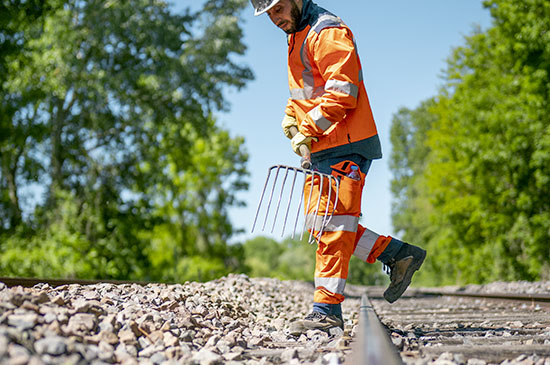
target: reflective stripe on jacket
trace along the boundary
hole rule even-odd
[[[381,148],[367,94],[363,81],[361,66],[352,32],[339,18],[308,0],[304,0],[299,31],[289,36],[288,68],[290,96],[285,113],[297,118],[299,130],[305,135],[318,137],[318,142],[312,142],[312,151],[315,157],[320,158],[324,155],[334,157],[356,153],[368,159],[381,158]]]

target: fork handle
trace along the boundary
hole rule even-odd
[[[304,144],[299,146],[299,151],[302,158],[301,161],[301,167],[305,169],[311,169],[311,153],[307,145]],[[298,131],[297,127],[293,126],[288,129],[293,138],[298,132]]]

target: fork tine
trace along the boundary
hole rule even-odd
[[[311,175],[311,188],[310,190],[308,202],[305,211],[305,215],[304,224],[300,238],[300,240],[302,240],[304,232],[306,228],[307,220],[307,218],[309,214],[309,209],[312,198],[312,196],[314,185],[315,172],[313,171],[310,172],[306,172],[306,174],[310,173]],[[309,243],[309,238],[308,241]]]
[[[307,173],[304,172],[304,181],[302,185],[301,193],[295,222],[294,227],[292,238],[293,239],[294,239],[297,226],[300,214],[301,206],[302,206],[302,202],[304,199],[305,195],[305,185],[307,181]]]
[[[273,196],[274,191],[276,187],[276,184],[279,173],[281,166],[276,166],[277,169],[276,172],[269,200],[265,217],[263,225],[262,230],[265,230],[266,223],[268,218],[270,208]]]
[[[277,205],[275,213],[273,220],[273,224],[272,226],[271,233],[273,233],[275,227],[279,209],[282,197],[284,190],[285,185],[288,174],[289,169],[287,168],[285,168],[285,173],[282,184],[281,185],[280,193],[278,199]]]
[[[296,231],[303,203],[305,208],[305,216],[303,229],[299,239],[302,240],[307,226],[311,226],[308,239],[308,243],[313,243],[316,239],[320,239],[326,227],[332,219],[337,207],[339,192],[339,180],[330,174],[326,174],[311,170],[281,165],[275,165],[268,169],[267,178],[265,182],[254,218],[251,232],[255,231],[262,209],[265,204],[264,200],[270,184],[272,184],[264,220],[261,230],[265,230],[270,213],[271,206],[278,187],[279,176],[284,169],[285,174],[282,180],[275,210],[271,230],[273,234],[276,225],[283,197],[288,188],[286,183],[289,178],[289,174],[294,170],[290,192],[281,232],[283,238],[292,205],[292,200],[296,186],[296,180],[299,173],[303,173],[304,177],[293,230],[292,237],[294,239],[296,235]],[[327,206],[324,209],[324,215],[319,215],[324,194],[325,180],[329,187]],[[330,206],[333,196],[333,182],[336,188],[336,197],[331,211]],[[311,182],[308,198],[306,203],[306,183]],[[313,199],[313,192],[319,189],[316,202]],[[319,220],[321,227],[316,227]],[[318,229],[318,234],[313,233]]]
[[[320,207],[321,200],[323,193],[324,181],[324,177],[320,174],[318,174],[320,179],[320,183],[319,192],[317,200],[313,223],[313,227],[310,232],[310,235],[308,239],[308,243],[312,244],[314,242],[315,238],[314,234],[313,233],[316,227],[316,224]],[[313,241],[312,239],[313,236]]]
[[[253,227],[252,225],[251,233],[253,233],[257,220],[259,214],[263,199],[269,180],[271,172],[273,168],[274,167],[272,167],[268,169],[268,173],[262,192],[258,205],[258,206],[254,220]]]
[[[336,211],[338,202],[339,200],[339,187],[340,179],[335,177],[331,177],[334,179],[336,187],[336,191],[335,202],[333,206],[333,210],[331,215],[331,219],[332,217]]]
[[[281,237],[283,237],[287,221],[288,216],[290,209],[295,184],[298,173],[298,171],[296,169],[292,168],[292,169],[294,172],[294,176],[291,187],[289,200],[288,203],[286,212],[281,233]]]
[[[332,190],[332,181],[331,177],[328,177],[328,198],[326,203],[325,212],[323,216],[321,228],[320,229],[317,237],[319,241],[320,240],[323,233],[324,229],[330,220],[327,219],[331,200]]]

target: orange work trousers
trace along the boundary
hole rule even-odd
[[[320,303],[337,304],[344,300],[344,291],[347,278],[350,258],[354,255],[369,263],[374,263],[376,259],[384,250],[392,239],[388,236],[381,236],[359,224],[359,218],[361,214],[361,200],[365,179],[365,173],[361,172],[356,164],[350,161],[344,161],[332,166],[332,174],[339,182],[338,197],[336,201],[337,190],[334,181],[331,185],[328,178],[323,178],[319,175],[309,176],[305,184],[305,201],[311,204],[305,204],[306,224],[307,229],[317,238],[314,302]],[[356,166],[361,178],[355,179],[348,176],[352,170],[352,166]],[[328,204],[328,213],[334,212],[330,219],[324,219]]]

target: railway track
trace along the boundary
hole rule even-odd
[[[327,333],[313,330],[297,339],[285,332],[285,323],[308,312],[312,288],[310,284],[231,276],[214,282],[177,285],[149,283],[0,278],[5,285],[0,291],[0,362],[45,364],[54,363],[80,364],[89,363],[159,364],[167,363],[202,364],[212,363],[237,364],[287,364],[401,364],[519,364],[550,365],[550,329],[549,296],[540,294],[491,293],[490,297],[482,293],[444,292],[433,289],[409,290],[404,297],[390,305],[381,297],[382,289],[348,285],[344,307],[346,330]],[[277,298],[287,290],[289,295]],[[284,314],[273,315],[274,310]]]
[[[429,290],[410,290],[405,297],[390,305],[381,298],[381,290],[370,289],[369,294],[371,303],[381,321],[385,325],[393,343],[399,350],[404,364],[525,364],[550,365],[550,312],[548,306],[550,295],[536,294],[492,293],[472,293]]]

